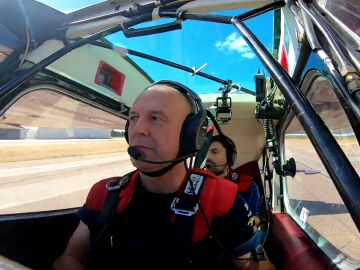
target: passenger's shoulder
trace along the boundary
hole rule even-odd
[[[238,167],[233,169],[236,172],[240,175],[246,175],[255,178],[260,177],[260,173],[259,166],[257,162],[258,161],[252,161],[248,162],[239,166]]]
[[[237,185],[231,182],[217,176],[211,172],[205,170],[195,169],[191,172],[205,176],[205,181],[201,195],[201,201],[208,206],[212,208],[216,216],[221,216],[230,209],[234,202],[236,197],[237,191]]]
[[[204,176],[206,179],[207,185],[205,186],[215,185],[221,187],[225,189],[230,189],[235,187],[236,189],[236,184],[233,183],[229,181],[223,181],[227,179],[218,176],[208,170],[198,169],[193,169],[192,172],[193,173]]]

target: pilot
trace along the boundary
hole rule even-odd
[[[231,168],[233,165],[237,155],[236,147],[233,141],[228,137],[222,134],[220,135],[212,136],[205,164],[205,168],[213,173],[218,176],[229,180],[237,184],[239,191],[244,198],[248,203],[251,211],[256,217],[260,218],[261,214],[261,199],[259,190],[257,184],[253,180],[251,176],[241,173],[241,171],[236,169],[235,170]],[[256,223],[260,223],[260,220],[256,218]]]
[[[69,241],[63,255],[54,262],[54,269],[136,269],[140,268],[173,269],[225,269],[229,266],[239,269],[274,269],[268,259],[255,260],[252,255],[262,241],[260,235],[252,231],[252,216],[234,183],[222,180],[209,171],[187,167],[193,162],[184,162],[192,159],[203,143],[206,133],[207,121],[204,107],[198,96],[182,84],[172,81],[159,81],[146,88],[136,99],[130,111],[125,133],[129,146],[128,152],[136,170],[122,177],[117,177],[101,180],[92,187],[84,205],[77,213],[80,220],[79,224]]]

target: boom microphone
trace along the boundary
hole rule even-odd
[[[187,158],[192,156],[194,154],[191,154],[179,157],[175,159],[169,160],[149,160],[144,158],[142,154],[136,147],[130,146],[127,151],[130,156],[137,160],[144,161],[142,162],[153,164],[161,164],[176,163],[184,160]]]

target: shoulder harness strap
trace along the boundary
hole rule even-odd
[[[119,202],[119,195],[120,193],[128,182],[131,176],[134,172],[135,171],[132,171],[119,179],[115,179],[111,181],[106,184],[106,187],[109,192],[106,200],[104,204],[100,215],[99,216],[97,220],[100,222],[105,223],[109,223],[116,212],[117,206]]]
[[[109,192],[102,209],[100,214],[97,219],[97,222],[102,226],[95,238],[95,245],[101,245],[102,238],[105,236],[109,229],[111,223],[116,213],[119,202],[119,197],[120,193],[125,187],[129,180],[131,176],[135,171],[129,173],[118,179],[115,179],[107,183],[106,186]]]
[[[174,245],[168,247],[178,254],[183,254],[184,258],[185,256],[190,263],[192,259],[191,256],[191,247],[193,240],[193,235],[195,224],[195,220],[196,214],[199,209],[199,199],[203,185],[207,176],[197,173],[191,172],[190,175],[178,194],[175,196],[171,205],[171,209],[174,213],[172,220],[172,232],[169,236],[172,244]]]
[[[181,191],[183,192],[177,195],[174,199],[171,205],[172,211],[178,216],[188,216],[190,217],[195,215],[199,208],[198,202],[201,190],[206,176],[192,172],[186,183],[185,188]]]

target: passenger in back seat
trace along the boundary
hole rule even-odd
[[[237,184],[239,192],[240,192],[249,205],[250,209],[255,216],[260,218],[261,214],[261,208],[260,193],[257,185],[252,176],[247,173],[243,173],[240,167],[237,169],[231,169],[236,159],[237,153],[235,145],[233,141],[228,137],[224,135],[217,135],[212,137],[210,146],[208,152],[205,165],[206,169],[221,177],[229,180]],[[256,220],[257,225],[261,220]]]

